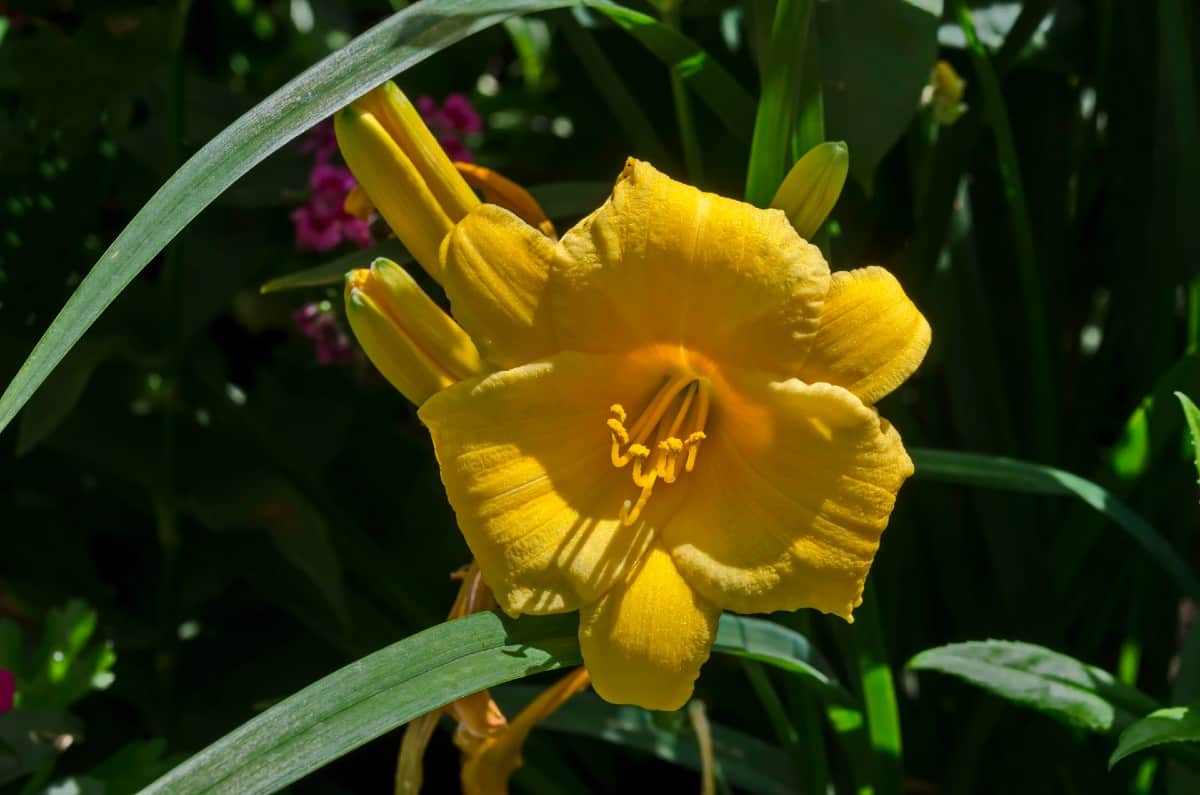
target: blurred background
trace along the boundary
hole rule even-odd
[[[287,695],[352,660],[444,619],[458,586],[448,576],[469,558],[442,491],[430,444],[410,405],[375,373],[347,334],[338,275],[397,244],[340,209],[352,184],[323,126],[259,164],[188,227],[99,320],[0,439],[0,667],[15,672],[21,706],[0,720],[0,792],[128,793]],[[1185,0],[971,4],[1000,94],[991,95],[953,15],[931,2],[824,0],[816,12],[827,138],[849,143],[852,175],[821,241],[835,270],[878,262],[896,273],[934,327],[934,346],[919,374],[880,406],[909,444],[1016,457],[1065,468],[1106,486],[1155,526],[1187,561],[1196,563],[1197,486],[1174,389],[1199,397],[1200,134],[1197,8]],[[84,274],[135,213],[189,155],[269,93],[405,3],[376,0],[0,0],[0,382],[7,383]],[[900,708],[905,789],[912,792],[1166,792],[1167,777],[1134,762],[1106,771],[1111,743],[947,678],[903,669],[918,651],[956,641],[1002,638],[1037,643],[1100,667],[1165,703],[1179,686],[1180,644],[1197,608],[1100,514],[1072,501],[935,484],[918,476],[904,488],[871,577]],[[741,197],[749,145],[693,96],[696,141],[680,138],[669,70],[635,39],[593,12],[561,10],[496,26],[428,59],[398,78],[447,148],[531,187],[562,230],[601,201],[629,153],[715,192]],[[696,791],[695,771],[600,735],[581,718],[535,732],[513,786],[516,793],[629,792],[632,785]],[[680,7],[628,2],[677,26],[757,96],[763,22],[773,3],[690,0]],[[768,745],[777,741],[741,665],[715,655],[696,689],[712,720]],[[291,787],[294,792],[363,793],[389,791],[400,733],[392,732]],[[834,727],[810,696],[771,672],[808,744],[823,750]],[[427,755],[427,792],[457,792],[457,752],[442,730]],[[776,618],[802,629],[835,660],[846,639],[838,620],[816,614]],[[854,763],[829,746],[827,777],[842,792]],[[645,731],[661,738],[691,731],[685,721],[645,715]],[[1181,687],[1200,696],[1200,677]]]

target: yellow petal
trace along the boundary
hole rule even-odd
[[[845,387],[869,405],[883,398],[910,376],[921,363],[930,344],[931,330],[925,318],[907,296],[898,281],[886,269],[873,266],[855,270],[835,273],[821,316],[819,329],[808,359],[798,371],[799,378],[807,382],[825,382]]]
[[[482,193],[486,201],[509,210],[531,226],[537,228],[548,237],[557,239],[557,234],[554,226],[539,203],[525,188],[495,171],[472,163],[455,161],[454,165],[470,185]]]
[[[683,578],[669,554],[658,545],[652,546],[643,561],[598,601],[582,608],[579,631],[581,650],[597,694],[613,703],[637,705],[647,709],[672,710],[682,707],[692,693],[701,665],[708,659],[714,641],[720,609],[697,594]]]
[[[347,314],[352,329],[367,355],[383,375],[412,402],[419,405],[436,392],[458,381],[484,372],[483,364],[472,340],[447,314],[430,299],[405,270],[389,260],[377,259],[369,269],[354,270],[348,277],[345,291]]]
[[[628,471],[612,467],[608,426],[610,404],[642,405],[659,385],[661,370],[632,358],[564,352],[520,367],[454,385],[429,399],[420,409],[420,418],[429,426],[447,494],[465,538],[498,602],[508,614],[564,612],[597,598],[642,555],[653,534],[673,509],[675,489],[657,495],[638,521],[626,527],[619,518],[623,502],[637,494]]]
[[[488,359],[503,367],[510,367],[553,353],[556,347],[548,304],[543,300],[556,248],[554,242],[507,210],[484,203],[455,226],[443,249],[443,285],[450,300],[453,314],[478,343]]]
[[[828,384],[807,385],[796,379],[772,383],[760,375],[740,373],[713,398],[723,410],[690,477],[688,497],[664,530],[663,541],[689,583],[718,606],[740,612],[766,612],[811,607],[850,619],[852,609],[860,603],[863,584],[892,510],[896,492],[914,469],[895,430],[848,391]]]
[[[450,231],[453,221],[408,156],[375,116],[352,106],[341,110],[335,118],[335,130],[339,146],[345,160],[369,199],[413,256],[433,278],[438,279],[440,268],[438,254],[443,239]]]
[[[792,168],[778,190],[770,206],[784,211],[792,225],[800,236],[807,240],[812,239],[836,204],[846,180],[849,167],[849,150],[843,142],[825,142],[808,151]]]
[[[481,202],[457,170],[442,146],[426,125],[419,111],[393,82],[387,82],[355,101],[354,105],[361,110],[374,116],[412,163],[451,222],[457,222]]]
[[[609,200],[601,208],[564,235],[562,266],[556,269],[551,298],[559,340],[564,348],[594,351],[626,350],[649,342],[678,343],[710,356],[791,375],[806,356],[829,280],[829,270],[818,249],[801,240],[780,210],[763,210],[671,180],[647,164],[630,159]]]

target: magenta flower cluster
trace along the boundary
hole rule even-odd
[[[417,107],[427,125],[437,138],[452,161],[474,162],[474,157],[465,140],[466,136],[479,133],[482,129],[482,119],[468,98],[460,93],[451,93],[440,106],[432,97],[423,96],[418,99]]]
[[[14,675],[11,671],[0,669],[0,715],[10,711],[13,707],[15,695],[15,679]]]
[[[344,206],[346,197],[355,186],[356,181],[348,169],[330,162],[337,148],[331,122],[326,121],[315,127],[309,134],[301,150],[313,154],[314,162],[309,177],[309,199],[305,204],[292,211],[290,215],[294,228],[296,248],[301,251],[326,252],[336,247],[345,239],[361,247],[370,246],[372,239],[368,222],[348,214]]]
[[[329,302],[313,302],[299,308],[293,312],[292,317],[299,331],[312,341],[318,363],[322,365],[342,365],[352,363],[354,356],[354,347],[349,336],[343,328]]]

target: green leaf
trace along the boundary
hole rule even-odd
[[[1200,475],[1200,409],[1185,395],[1181,392],[1176,391],[1175,394],[1181,404],[1189,431],[1195,463],[1199,477]]]
[[[1091,481],[1056,468],[1009,458],[932,449],[914,448],[909,451],[915,464],[917,477],[931,480],[1027,493],[1075,497],[1110,519],[1125,531],[1173,581],[1179,590],[1194,598],[1200,598],[1200,583],[1187,563],[1157,530],[1107,490]]]
[[[749,94],[705,51],[685,36],[645,14],[615,5],[595,5],[595,10],[606,16],[625,30],[676,73],[717,116],[735,137],[749,141],[753,133],[752,121],[755,114],[755,103]]]
[[[937,54],[937,30],[942,11],[942,0],[914,2],[907,0],[843,0],[818,4],[816,21],[821,47],[826,138],[845,140],[852,154],[851,173],[859,183],[868,184],[877,165],[902,134],[917,111],[921,92],[929,79]]]
[[[761,94],[758,102],[745,191],[746,201],[764,208],[782,183],[787,169],[791,134],[798,108],[800,82],[814,6],[812,0],[779,0],[776,6],[764,63]]]
[[[525,676],[580,663],[576,616],[526,617],[518,621],[492,613],[478,613],[429,628],[356,661],[296,693],[209,746],[144,790],[144,794],[236,793],[240,795],[273,792],[376,737],[430,711],[472,693]],[[768,621],[723,615],[715,650],[751,657],[818,680],[813,663],[815,653],[802,635],[781,627],[775,632]]]
[[[260,287],[260,292],[264,294],[288,290],[323,286],[342,282],[348,272],[356,268],[367,267],[375,259],[381,257],[389,259],[399,264],[406,264],[412,261],[412,257],[404,246],[396,238],[389,238],[369,247],[351,252],[325,264],[272,279]]]
[[[668,731],[661,727],[645,709],[610,704],[591,693],[584,693],[574,697],[539,724],[539,728],[585,737],[591,737],[625,747],[639,750],[669,762],[699,771],[701,763],[695,735],[689,731]],[[744,732],[714,723],[711,727],[715,755],[722,774],[737,788],[764,795],[786,795],[797,791],[788,757],[777,749]],[[514,715],[541,691],[531,685],[515,684],[492,690],[493,697],[507,715]]]
[[[0,398],[0,427],[2,431],[76,342],[133,278],[205,207],[256,164],[307,129],[363,93],[444,48],[516,14],[575,5],[580,0],[425,0],[389,17],[286,84],[223,131],[196,153],[161,187],[107,249],[58,314]]]
[[[1120,735],[1117,746],[1110,757],[1109,762],[1110,768],[1124,758],[1142,750],[1167,743],[1200,741],[1200,712],[1190,707],[1171,707],[1156,711],[1128,726]]]
[[[853,704],[855,700],[837,680],[828,663],[803,635],[779,624],[763,619],[739,616],[726,613],[721,618],[713,651],[729,653],[764,663],[802,677],[815,688],[816,692],[839,704]]]
[[[921,652],[908,662],[908,667],[919,670],[932,670],[958,677],[1012,702],[1033,708],[1055,719],[1075,727],[1103,733],[1118,731],[1159,706],[1153,700],[1138,691],[1119,682],[1106,672],[1070,657],[1033,644],[992,640],[954,644]]]
[[[479,613],[427,629],[350,664],[288,698],[206,748],[143,791],[169,794],[226,793],[241,795],[274,792],[370,740],[425,713],[471,693],[530,674],[580,663],[574,616],[513,620],[491,613]]]

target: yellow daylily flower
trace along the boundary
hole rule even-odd
[[[596,692],[608,701],[675,710],[686,702],[713,643],[720,611],[763,612],[811,607],[851,619],[899,488],[913,469],[899,436],[872,406],[915,371],[930,342],[929,326],[889,272],[877,267],[831,274],[819,250],[798,235],[783,213],[702,192],[631,158],[606,203],[556,241],[509,211],[488,202],[468,210],[444,235],[432,269],[446,291],[455,320],[476,345],[485,372],[446,386],[420,403],[419,416],[430,429],[444,484],[464,536],[501,608],[511,615],[580,611],[580,645]],[[397,228],[402,241],[438,232]],[[428,201],[429,190],[414,190],[413,202]]]

